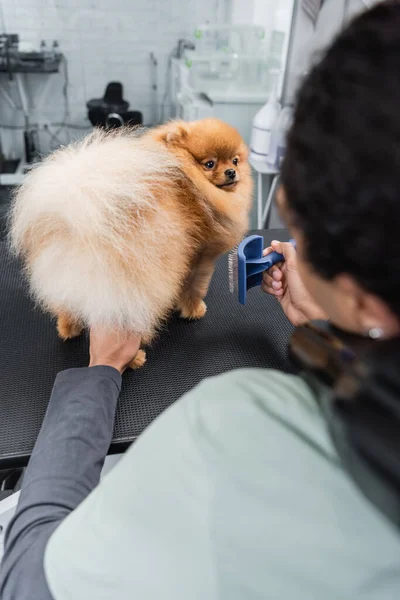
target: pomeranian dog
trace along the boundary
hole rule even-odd
[[[83,329],[98,325],[141,335],[143,345],[149,344],[163,321],[176,309],[185,319],[201,319],[206,313],[205,298],[217,258],[239,242],[248,228],[248,215],[251,203],[252,182],[245,144],[235,129],[219,120],[211,118],[195,122],[172,121],[155,129],[138,132],[127,127],[107,132],[96,130],[82,141],[57,150],[29,174],[12,201],[10,238],[14,253],[22,258],[33,295],[43,308],[56,317],[59,335],[65,340],[79,335]],[[145,352],[141,349],[131,366],[138,367],[145,362]]]

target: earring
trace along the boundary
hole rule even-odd
[[[373,339],[378,339],[382,337],[383,333],[383,332],[382,328],[376,327],[374,327],[370,329],[369,328],[368,333],[369,337]]]

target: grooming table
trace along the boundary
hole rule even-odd
[[[283,314],[276,300],[265,294],[259,288],[249,291],[246,306],[239,305],[237,297],[229,293],[227,257],[223,256],[218,263],[207,299],[208,311],[203,321],[187,322],[176,317],[172,318],[158,339],[147,353],[148,361],[143,369],[125,374],[122,391],[117,410],[114,433],[110,453],[122,452],[143,430],[161,412],[204,378],[238,368],[267,367],[289,370],[287,358],[287,343],[293,329]],[[47,406],[56,374],[63,369],[86,366],[88,362],[88,341],[86,336],[64,343],[58,339],[54,322],[33,305],[26,293],[26,286],[21,276],[18,264],[9,256],[5,243],[0,243],[0,327],[1,337],[0,360],[0,468],[16,467],[27,463],[39,431]],[[288,240],[288,233],[282,230],[270,230],[263,233],[266,245],[273,239]]]

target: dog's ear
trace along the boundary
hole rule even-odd
[[[188,132],[187,127],[183,122],[176,122],[171,124],[165,134],[164,140],[167,144],[171,144],[180,146],[184,146],[188,136]]]
[[[238,154],[239,154],[242,160],[247,160],[248,158],[249,153],[248,148],[244,143],[242,143],[239,148]]]

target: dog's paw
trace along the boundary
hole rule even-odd
[[[82,326],[74,321],[65,316],[59,316],[57,323],[57,330],[60,338],[65,341],[79,336],[82,332]]]
[[[207,309],[206,303],[202,300],[190,307],[186,307],[181,309],[181,317],[188,320],[198,320],[204,317],[206,313]]]
[[[145,364],[146,360],[146,353],[144,350],[140,349],[137,354],[136,356],[130,364],[130,368],[134,369],[138,369],[140,368]]]

